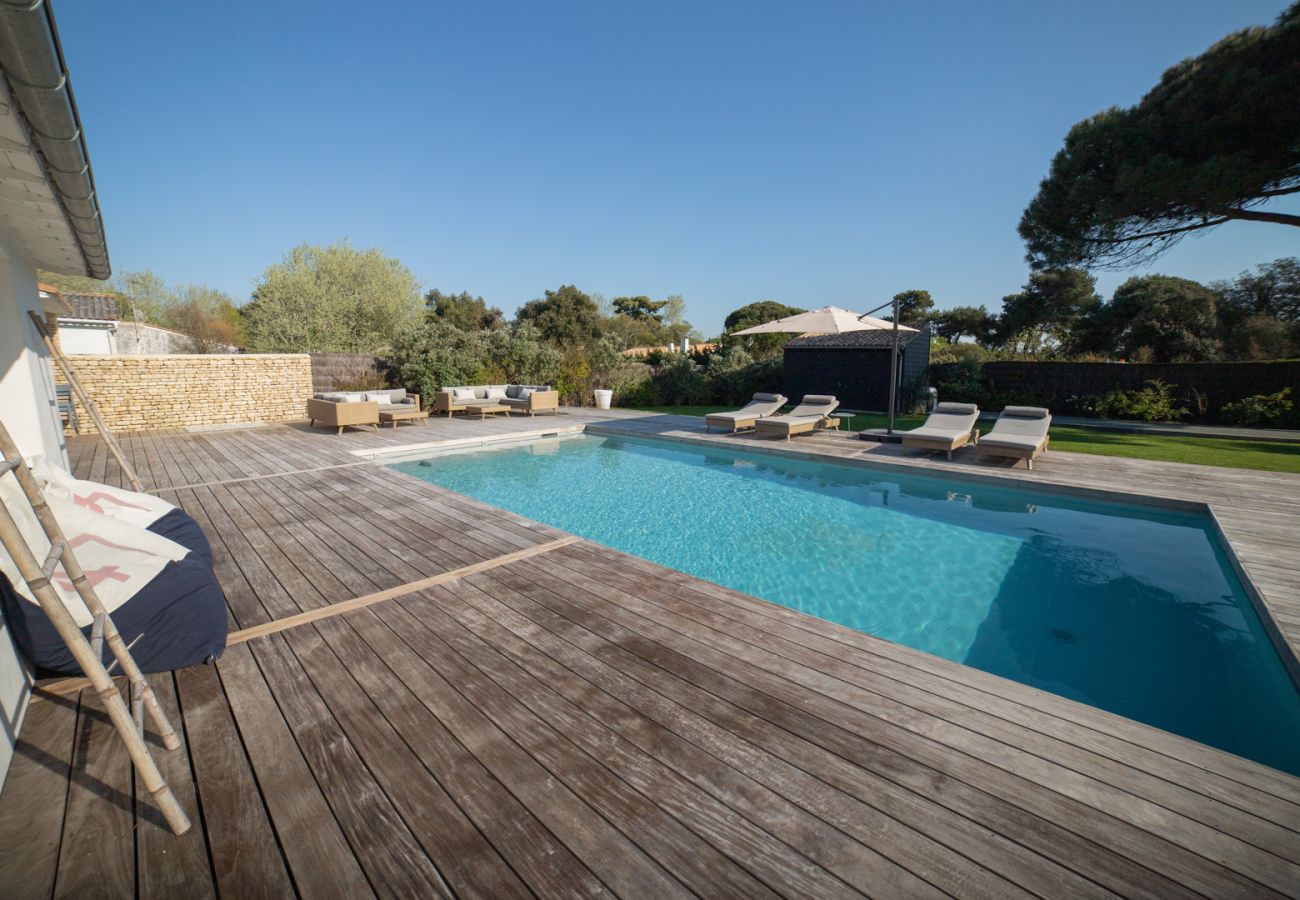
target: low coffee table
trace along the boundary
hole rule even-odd
[[[429,415],[428,410],[410,409],[408,410],[383,410],[379,412],[380,423],[390,423],[395,430],[399,421],[408,421],[412,423],[426,424]]]
[[[477,404],[468,406],[466,410],[467,414],[472,413],[477,413],[480,419],[485,419],[489,414],[494,415],[500,413],[505,413],[508,418],[510,411],[510,407],[506,405],[497,403],[498,404]]]

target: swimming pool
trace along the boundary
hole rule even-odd
[[[1300,696],[1204,515],[1154,507],[1081,500],[1051,494],[643,439],[584,436],[395,463],[394,469],[637,556],[821,618],[1081,701],[1300,775]]]

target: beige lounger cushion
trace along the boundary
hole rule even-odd
[[[954,450],[963,445],[969,440],[979,415],[978,407],[974,404],[945,402],[938,404],[922,426],[906,432],[901,439],[904,445],[930,447],[939,446]]]
[[[1047,441],[1051,418],[1047,409],[1034,407],[1007,407],[1000,415],[991,431],[981,439],[981,446],[991,448],[1004,448],[1029,452],[1035,451]]]
[[[706,416],[706,424],[731,425],[736,428],[742,423],[752,423],[760,418],[774,414],[787,401],[783,395],[767,393],[755,393],[750,402],[739,410],[731,412],[712,413]]]
[[[814,427],[825,418],[820,416],[800,416],[786,415],[759,419],[756,423],[756,428],[763,430],[779,431],[783,432],[800,427]]]
[[[741,411],[721,413],[714,413],[706,415],[706,420],[710,422],[736,423],[745,422],[753,422],[763,417],[761,412],[754,411],[749,413],[742,409]]]

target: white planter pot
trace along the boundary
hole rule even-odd
[[[612,398],[612,390],[598,389],[594,391],[596,407],[599,409],[606,410],[610,409]]]

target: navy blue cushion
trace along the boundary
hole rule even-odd
[[[224,595],[212,570],[210,545],[196,521],[177,508],[156,521],[149,530],[175,541],[191,551],[182,560],[171,562],[133,597],[112,612],[112,619],[129,646],[136,663],[146,673],[167,671],[218,659],[224,651],[228,632],[228,615]],[[18,647],[36,669],[38,677],[84,674],[40,607],[20,597],[5,576],[0,573],[0,601],[9,629]],[[114,659],[106,644],[103,655],[106,666]],[[91,627],[82,630],[89,638]]]
[[[212,564],[212,553],[210,545],[201,528],[196,521],[181,509],[177,508],[164,515],[148,527],[149,531],[173,541],[186,548],[203,560],[210,568]]]

